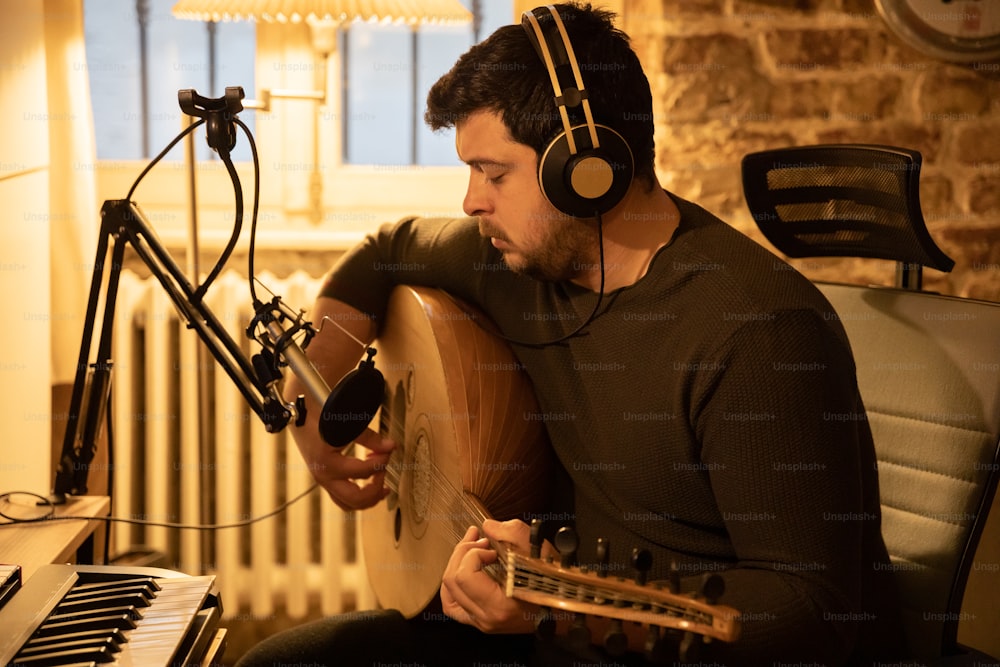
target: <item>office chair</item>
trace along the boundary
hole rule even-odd
[[[745,200],[762,231],[778,250],[792,257],[843,256],[878,258],[897,261],[897,287],[818,283],[847,332],[854,353],[860,390],[865,404],[878,458],[883,534],[900,592],[906,636],[913,659],[936,665],[997,663],[995,658],[958,644],[957,635],[966,583],[997,487],[1000,465],[1000,304],[933,294],[918,289],[922,265],[948,272],[955,263],[938,248],[925,228],[917,194],[921,154],[885,146],[827,145],[767,151],[748,155],[742,163]]]
[[[919,201],[919,176],[922,160],[920,152],[895,147],[845,144],[793,147],[745,155],[742,165],[744,192],[756,223],[766,238],[789,258],[832,256],[889,259],[897,262],[897,286],[915,289],[921,288],[922,267],[927,266],[945,272],[952,270],[955,262],[938,248],[926,228]]]

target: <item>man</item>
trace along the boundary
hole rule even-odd
[[[532,380],[543,415],[569,415],[544,424],[571,487],[565,499],[581,539],[580,560],[592,562],[598,537],[624,549],[646,548],[655,556],[649,579],[665,579],[673,561],[687,590],[703,571],[719,573],[727,587],[722,602],[741,611],[742,635],[736,642],[707,644],[699,660],[744,666],[792,661],[840,666],[899,656],[891,571],[881,537],[874,453],[847,338],[820,292],[790,267],[704,210],[661,189],[655,177],[651,95],[639,62],[609,14],[586,6],[558,5],[533,11],[523,26],[506,26],[467,52],[429,92],[426,119],[433,128],[455,127],[457,156],[470,168],[463,220],[408,219],[382,229],[347,255],[329,275],[311,317],[334,319],[344,330],[326,327],[308,349],[312,361],[333,382],[356,364],[358,347],[350,335],[369,342],[379,333],[389,292],[398,284],[427,285],[445,290],[483,310],[507,340]],[[487,537],[528,549],[525,523],[487,521],[482,531],[471,527],[452,554],[440,588],[441,610],[450,620],[406,620],[390,611],[327,620],[270,639],[247,658],[246,664],[307,661],[367,665],[393,660],[423,664],[472,664],[505,659],[522,664],[556,664],[531,634],[540,610],[507,597],[483,568],[497,559]],[[622,138],[635,166],[620,195],[612,193],[622,176],[621,153],[597,160],[594,211],[587,209],[589,183],[567,208],[538,174],[553,139],[565,131],[560,106],[563,102],[573,125],[608,127],[602,144]],[[384,468],[394,443],[370,430],[357,439],[372,453],[364,460],[345,457],[316,436],[315,408],[309,423],[295,435],[302,454],[333,501],[344,508],[367,509],[382,500]],[[562,21],[587,91],[578,97],[558,45],[558,19]],[[554,83],[543,60],[548,39],[558,76]],[[584,664],[567,653],[564,664]],[[290,378],[288,395],[301,392]]]

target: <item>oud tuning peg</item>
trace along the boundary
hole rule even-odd
[[[622,655],[627,651],[628,645],[628,640],[623,628],[623,622],[619,619],[612,619],[611,623],[604,637],[604,647],[608,654],[614,657]]]
[[[668,658],[671,654],[671,649],[665,633],[661,633],[660,628],[655,625],[649,625],[644,643],[644,656],[647,663],[652,664],[666,664]]]
[[[572,623],[567,634],[570,646],[575,652],[581,652],[588,648],[591,644],[591,632],[587,624],[587,619],[585,614],[574,614]]]
[[[632,564],[636,571],[635,582],[640,585],[645,585],[648,575],[648,573],[652,566],[652,555],[648,550],[635,548],[632,553]]]
[[[608,540],[602,537],[597,539],[596,548],[596,554],[598,562],[594,566],[597,578],[602,579],[606,578],[609,570],[610,550],[610,544]],[[596,604],[605,604],[609,600],[602,594],[600,585],[598,586],[592,600]]]
[[[696,633],[688,631],[683,636],[678,647],[678,657],[680,663],[692,663],[700,659],[702,642],[700,637]]]
[[[607,576],[610,557],[610,546],[609,541],[605,538],[598,538],[596,546],[596,552],[598,561],[597,570],[597,576],[603,578]]]
[[[706,573],[702,575],[699,593],[709,604],[715,604],[725,591],[725,582],[723,578],[716,573]]]
[[[548,641],[552,640],[556,632],[556,621],[548,609],[543,609],[535,624],[535,633],[538,638],[544,641]]]
[[[679,567],[676,561],[671,561],[667,580],[669,591],[675,594],[679,593],[680,589],[680,580]]]
[[[562,567],[569,567],[573,565],[579,544],[579,538],[575,530],[567,525],[558,530],[553,540],[554,545],[560,556],[560,563]]]
[[[541,550],[544,539],[542,531],[542,525],[543,523],[541,519],[536,518],[531,520],[530,529],[530,556],[533,558],[539,558],[541,554]]]

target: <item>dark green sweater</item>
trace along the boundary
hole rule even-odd
[[[828,665],[847,664],[882,645],[893,658],[895,614],[887,555],[881,538],[875,454],[865,412],[857,390],[851,348],[832,308],[814,286],[780,259],[699,207],[678,199],[682,220],[674,238],[655,257],[646,275],[635,285],[607,294],[598,316],[577,336],[550,347],[512,346],[532,380],[552,444],[573,485],[572,513],[581,539],[580,561],[592,560],[597,537],[610,539],[614,558],[624,562],[634,546],[650,549],[655,556],[651,578],[663,578],[673,558],[684,575],[708,571],[721,573],[727,583],[723,601],[743,612],[743,638],[731,647],[713,643],[709,657],[727,664],[747,665],[806,660]],[[508,337],[544,342],[576,328],[591,312],[597,295],[570,283],[544,283],[510,272],[471,219],[429,220],[408,219],[385,227],[347,255],[329,276],[323,291],[381,319],[389,291],[398,283],[438,287],[481,307]]]

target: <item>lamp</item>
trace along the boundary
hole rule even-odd
[[[355,20],[414,24],[437,23],[468,23],[472,15],[456,0],[180,0],[171,11],[178,18],[217,22],[246,20],[272,22],[331,21],[338,24]]]
[[[258,91],[259,100],[244,100],[244,108],[270,111],[271,99],[312,99],[319,105],[329,105],[335,118],[341,118],[339,89],[329,87],[326,71],[330,58],[337,50],[337,31],[341,25],[357,21],[416,26],[428,24],[448,25],[472,22],[472,14],[456,0],[179,0],[171,11],[176,18],[210,22],[233,21],[246,21],[295,24],[304,22],[309,26],[313,48],[321,63],[322,88],[313,90],[291,89],[264,89]],[[310,184],[310,215],[315,224],[322,218],[322,191],[318,141],[313,141],[313,167]],[[314,137],[318,137],[318,114],[314,114]]]
[[[176,18],[210,22],[233,21],[247,21],[275,23],[299,23],[304,21],[309,25],[314,50],[326,61],[337,48],[337,29],[343,24],[357,21],[411,25],[438,24],[445,25],[467,23],[473,19],[471,13],[456,0],[180,0],[171,11]],[[317,99],[322,105],[328,97],[326,91],[266,90],[261,92],[261,100],[255,104],[252,100],[243,101],[245,108],[269,109],[270,97]]]

